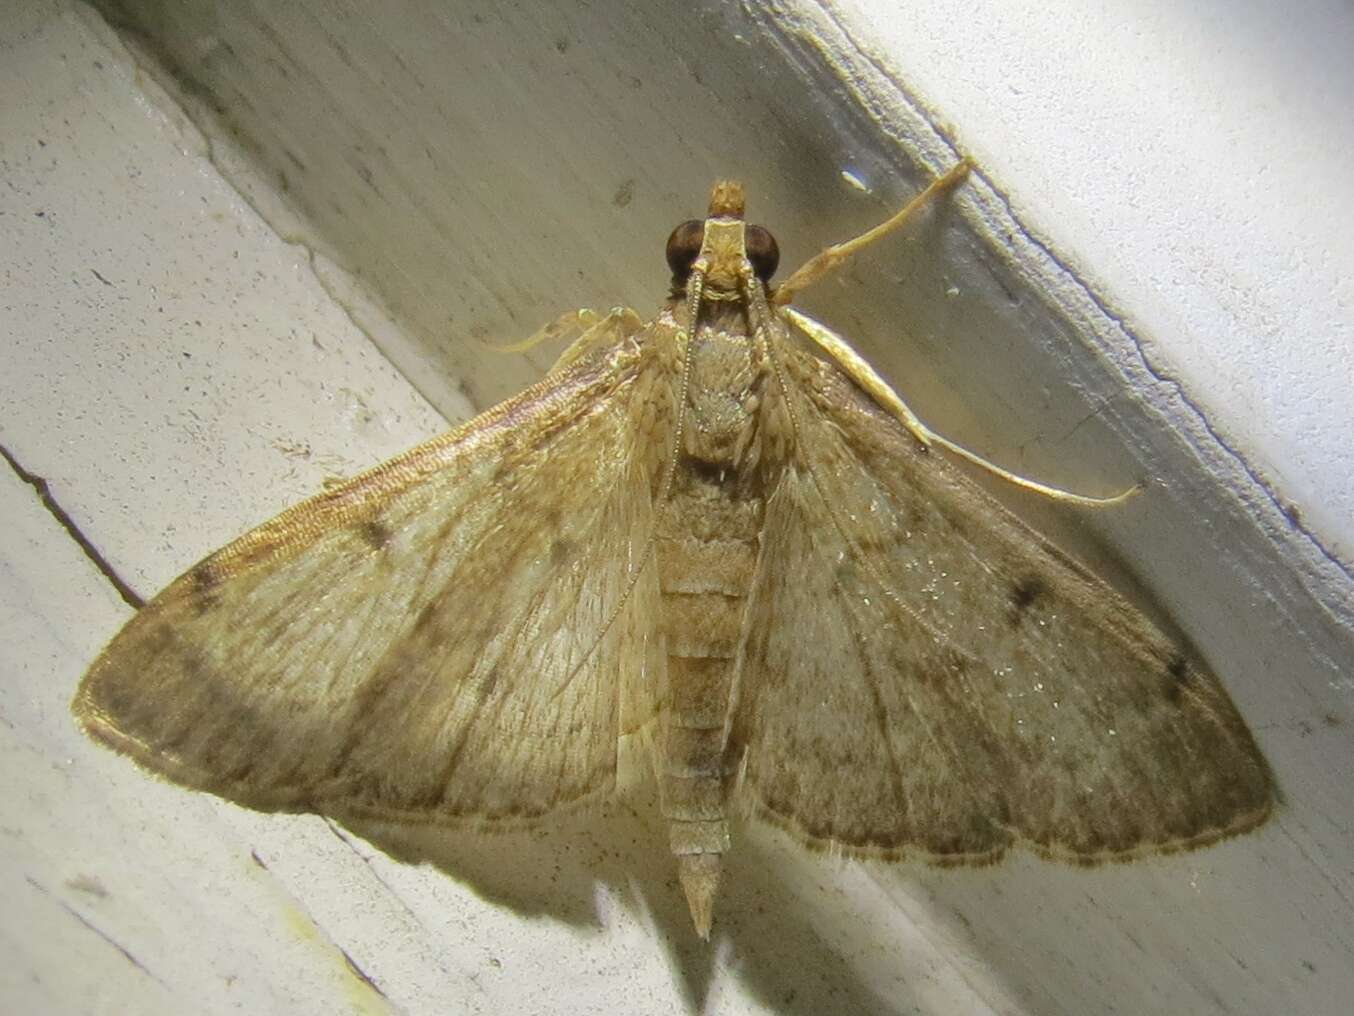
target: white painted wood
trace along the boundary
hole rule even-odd
[[[1353,428],[1354,337],[1354,204],[1348,161],[1354,152],[1354,9],[1339,0],[1316,0],[1298,7],[1274,0],[1106,3],[946,0],[904,5],[872,0],[817,4],[857,46],[881,55],[912,100],[942,117],[948,134],[979,161],[1028,230],[1051,248],[1134,331],[1148,361],[1177,384],[1250,470],[1301,509],[1305,525],[1348,567],[1354,560],[1354,472],[1345,461]]]

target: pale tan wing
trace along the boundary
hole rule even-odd
[[[730,737],[730,764],[742,769],[740,788],[753,808],[813,843],[850,852],[888,856],[912,852],[936,862],[963,863],[994,859],[1016,840],[1052,856],[1088,861],[1198,845],[1253,827],[1268,815],[1274,794],[1269,770],[1243,721],[1216,677],[1114,592],[1004,510],[936,452],[926,452],[832,365],[788,348],[781,353],[798,423],[797,446],[769,502],[759,566],[748,609]]]
[[[663,445],[661,395],[670,386],[641,335],[586,358],[468,423],[278,516],[207,558],[164,590],[128,623],[90,668],[72,706],[87,733],[171,779],[255,807],[417,820],[528,818],[608,791],[614,783],[622,698],[644,700],[624,683],[650,680],[656,592],[652,578],[636,579],[651,526],[652,485]]]

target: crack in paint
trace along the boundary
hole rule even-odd
[[[19,479],[34,490],[43,506],[80,548],[86,557],[110,583],[126,604],[139,611],[146,601],[122,578],[56,499],[46,479],[27,470],[4,444],[0,444],[0,455]]]
[[[30,876],[25,876],[27,882],[45,896],[51,899],[64,911],[84,927],[93,933],[118,952],[135,968],[164,988],[169,989],[168,985],[143,963],[128,949],[66,902],[52,894],[49,889]]]

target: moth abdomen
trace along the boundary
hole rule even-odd
[[[765,502],[743,483],[730,483],[707,465],[682,461],[674,478],[674,495],[661,506],[656,538],[662,632],[664,636],[669,692],[657,762],[663,814],[669,825],[670,846],[699,931],[708,934],[710,910],[720,875],[720,857],[728,848],[726,743],[731,690],[747,602],[757,564]]]

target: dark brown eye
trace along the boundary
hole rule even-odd
[[[690,274],[692,266],[701,249],[704,231],[704,220],[689,220],[675,228],[668,239],[666,247],[666,260],[672,272],[674,285],[684,285]]]
[[[757,276],[764,283],[768,283],[777,270],[780,255],[777,243],[769,231],[758,225],[748,225],[745,230],[745,240],[746,252]]]

